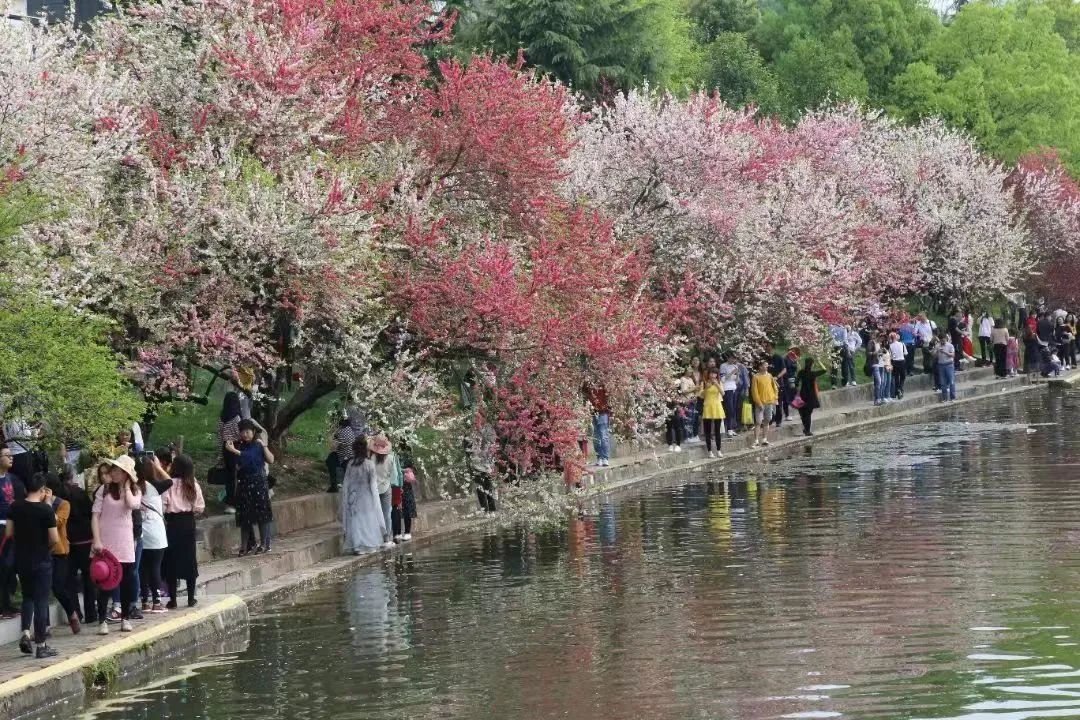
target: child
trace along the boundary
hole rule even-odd
[[[196,530],[195,517],[205,511],[205,502],[201,488],[195,477],[194,466],[190,457],[182,454],[174,459],[169,470],[174,482],[161,497],[167,541],[163,561],[163,568],[169,595],[168,609],[176,609],[178,580],[182,578],[186,581],[189,607],[196,605],[195,590],[198,569],[196,549]]]
[[[236,506],[236,520],[241,533],[240,557],[250,553],[259,554],[271,551],[271,526],[273,519],[266,466],[274,462],[274,456],[257,435],[257,426],[252,420],[244,419],[238,424],[239,444],[229,440],[225,447],[227,451],[236,457],[237,467]],[[254,545],[254,525],[259,527],[259,546]]]
[[[1018,374],[1020,367],[1019,342],[1016,337],[1010,336],[1007,342],[1006,357],[1006,367],[1008,376],[1015,376]]]
[[[751,379],[750,394],[755,411],[755,439],[754,446],[769,445],[769,427],[776,409],[778,398],[778,387],[775,379],[768,371],[768,361],[761,360],[757,367],[757,371]]]

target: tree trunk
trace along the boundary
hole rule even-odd
[[[307,410],[314,406],[317,401],[337,388],[334,382],[313,378],[309,378],[289,399],[283,406],[268,408],[269,412],[265,426],[268,430],[270,447],[274,451],[284,450],[285,445],[284,438],[288,429],[295,420]]]

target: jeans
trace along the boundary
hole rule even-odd
[[[598,460],[606,461],[610,459],[610,442],[609,415],[606,413],[596,413],[593,417],[593,434],[594,450]]]
[[[51,557],[49,559],[18,568],[18,575],[22,592],[21,615],[21,628],[25,633],[33,626],[35,643],[44,645],[49,622],[49,602],[52,586],[53,567]]]
[[[849,349],[846,346],[842,352],[841,364],[842,374],[842,384],[845,385],[855,381],[856,377],[855,366],[855,354]]]
[[[134,569],[135,583],[134,588],[130,596],[122,596],[123,584],[112,592],[112,599],[115,604],[120,604],[125,605],[129,603],[133,605],[138,601],[139,589],[138,579],[140,575],[141,560],[143,549],[143,542],[141,537],[136,541],[135,550],[135,556]]]
[[[949,363],[938,363],[938,383],[943,401],[956,399],[955,376],[955,368],[953,364]]]
[[[388,491],[379,496],[385,524],[385,539],[387,540],[391,537],[392,519],[392,491]]]
[[[725,419],[726,429],[730,432],[735,431],[739,425],[738,420],[737,390],[725,390],[723,396],[723,404],[726,417]]]
[[[875,404],[880,404],[887,396],[886,374],[884,367],[876,366],[872,368],[874,388],[874,400]]]
[[[696,438],[698,434],[697,428],[700,415],[698,408],[697,398],[687,403],[685,406],[683,421],[684,427],[684,438]]]

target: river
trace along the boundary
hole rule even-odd
[[[510,529],[427,548],[360,571],[347,581],[318,587],[254,619],[248,647],[90,708],[89,715],[102,720],[268,720],[580,719],[937,718],[991,719],[1080,718],[1080,500],[1080,430],[1071,416],[1080,410],[1080,395],[1033,394],[978,404],[800,449],[787,458],[691,475],[679,485],[622,497],[544,527]]]

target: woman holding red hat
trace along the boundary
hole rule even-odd
[[[121,566],[121,632],[132,632],[131,615],[133,601],[138,592],[135,570],[135,545],[133,531],[132,512],[140,507],[142,497],[137,488],[137,477],[134,460],[129,456],[125,455],[113,460],[106,460],[101,476],[104,482],[95,492],[91,523],[93,538],[92,551],[97,555],[111,554]],[[98,602],[99,634],[108,635],[107,614],[112,589],[106,590],[99,585]]]

